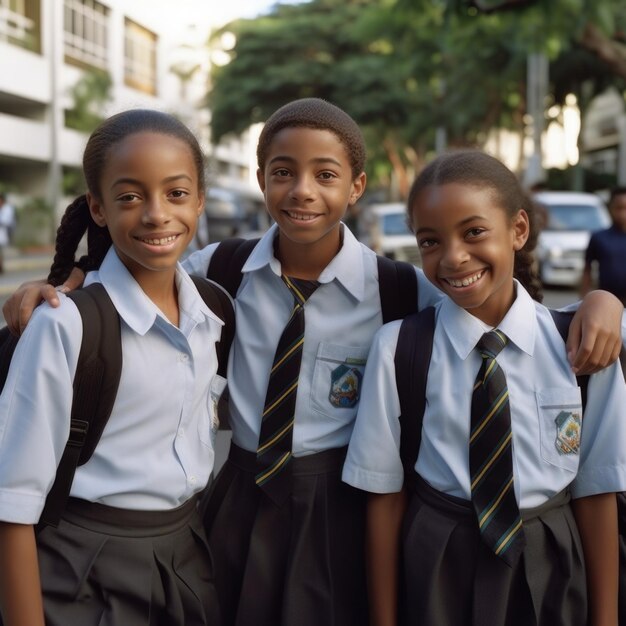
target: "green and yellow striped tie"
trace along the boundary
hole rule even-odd
[[[483,335],[476,347],[482,357],[482,364],[475,382],[472,400],[469,451],[472,502],[477,515],[479,527],[483,541],[501,558],[512,567],[525,547],[525,538],[514,490],[513,478],[511,422],[508,391],[505,375],[495,358],[507,343],[507,338],[501,331],[495,330]]]
[[[280,338],[274,358],[267,389],[257,453],[257,467],[256,482],[276,503],[281,504],[286,500],[291,491],[291,477],[292,437],[296,399],[305,327],[304,304],[319,285],[318,281],[308,281],[282,276],[283,280],[294,297],[294,306],[290,317]]]

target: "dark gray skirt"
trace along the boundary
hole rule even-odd
[[[582,547],[567,495],[562,493],[542,507],[522,512],[527,545],[516,567],[510,568],[481,542],[475,515],[470,502],[442,494],[418,477],[417,490],[411,496],[403,530],[403,582],[401,607],[402,623],[407,626],[585,626],[587,622],[586,584]]]
[[[193,498],[181,507],[168,511],[132,511],[71,499],[58,528],[46,527],[39,533],[37,539],[46,624],[52,626],[215,626],[221,625],[213,577],[213,566],[206,538],[197,510],[197,498]]]
[[[365,494],[341,482],[341,472],[346,452],[346,448],[329,450],[318,454],[293,459],[293,495],[283,506],[279,507],[258,488],[254,481],[256,455],[231,444],[229,458],[212,487],[205,515],[207,532],[217,574],[216,583],[225,626],[366,626],[368,622],[364,558]]]

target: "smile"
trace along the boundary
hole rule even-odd
[[[481,278],[483,274],[484,270],[482,270],[473,275],[461,279],[443,278],[447,283],[456,288],[466,287],[472,284]]]
[[[175,241],[178,237],[178,235],[171,235],[166,237],[160,238],[150,238],[136,237],[136,239],[144,243],[151,245],[159,246],[166,245]]]
[[[302,221],[310,221],[314,219],[319,216],[316,214],[304,214],[290,211],[286,211],[287,215],[292,219]]]

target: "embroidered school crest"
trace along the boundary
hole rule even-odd
[[[565,411],[561,411],[555,419],[556,429],[556,435],[555,446],[560,454],[579,454],[581,432],[581,416],[579,412]]]
[[[331,386],[329,396],[329,400],[332,406],[336,408],[353,408],[358,403],[362,378],[362,374],[359,368],[348,364],[343,364],[331,371]]]

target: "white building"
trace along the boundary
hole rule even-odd
[[[64,208],[58,190],[63,175],[79,168],[87,134],[68,127],[68,112],[75,108],[71,88],[95,70],[103,70],[111,78],[110,99],[97,112],[104,117],[126,108],[146,107],[169,111],[181,117],[196,133],[210,157],[210,177],[219,184],[232,187],[256,187],[253,138],[244,137],[211,150],[209,143],[209,113],[202,103],[207,89],[210,55],[205,45],[212,27],[207,0],[0,0],[0,185],[11,185],[13,198],[40,197],[57,200],[57,212]]]

